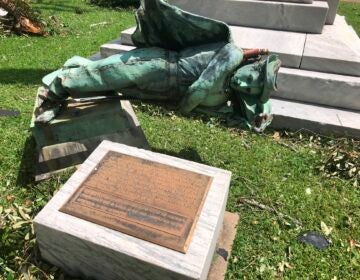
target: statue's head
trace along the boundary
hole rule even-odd
[[[250,96],[257,97],[262,103],[266,102],[269,98],[271,91],[278,89],[276,84],[277,74],[281,63],[277,55],[269,55],[267,59],[256,62],[255,63],[246,65],[238,69],[230,79],[230,87],[234,93],[243,96]]]
[[[277,89],[276,80],[278,71],[280,67],[281,63],[277,55],[271,55],[264,59],[252,64],[248,64],[239,68],[230,79],[230,87],[233,94],[231,99],[234,103],[234,107],[247,121],[248,125],[258,132],[263,131],[270,123],[272,119],[271,110],[271,105],[269,101],[270,95],[272,91]]]

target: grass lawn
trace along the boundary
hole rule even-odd
[[[149,142],[154,150],[230,170],[233,174],[227,211],[240,213],[240,221],[226,279],[360,279],[360,230],[360,175],[355,175],[360,169],[359,142],[349,139],[334,139],[301,132],[291,133],[269,131],[265,134],[259,135],[250,132],[227,128],[214,119],[184,118],[159,107],[136,103],[135,109]],[[47,1],[42,0],[35,5],[45,17],[56,15],[66,26],[67,34],[44,38],[16,37],[0,38],[0,108],[17,109],[21,114],[17,117],[0,118],[0,279],[64,279],[64,275],[59,269],[41,261],[34,236],[31,220],[68,178],[71,173],[63,174],[48,181],[35,184],[31,181],[35,151],[34,143],[28,131],[35,94],[43,75],[63,65],[64,61],[74,55],[89,56],[97,52],[100,45],[117,37],[121,30],[134,25],[133,10],[114,11],[93,7],[80,0]],[[333,244],[328,249],[321,251],[297,242],[297,236],[306,229],[327,233]],[[340,10],[360,33],[360,4],[341,3]],[[244,197],[274,208],[277,214],[255,208],[240,202]],[[300,221],[301,225],[294,224],[292,220],[281,216],[280,212]],[[90,26],[103,21],[107,24]]]

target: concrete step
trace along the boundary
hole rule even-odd
[[[223,21],[229,24],[235,25],[271,29],[290,31],[314,33],[321,33],[326,20],[329,8],[326,1],[315,1],[311,4],[282,2],[251,0],[226,0],[222,1],[214,0],[200,0],[196,1],[190,0],[171,0],[170,3],[175,5],[184,10],[207,17]]]
[[[347,24],[345,18],[338,15],[335,19],[334,25],[326,25],[323,30],[323,34],[307,34],[303,56],[300,68],[310,70],[347,75],[360,76],[360,40],[353,28]]]
[[[272,99],[271,101],[274,118],[271,127],[278,129],[297,130],[304,129],[312,131],[316,133],[327,135],[346,136],[356,138],[360,138],[360,111],[351,111],[338,109],[334,108],[303,103],[276,99]]]

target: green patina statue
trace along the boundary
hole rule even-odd
[[[271,122],[271,110],[269,102],[270,91],[276,90],[276,76],[280,66],[280,61],[276,55],[259,56],[247,60],[244,51],[233,44],[229,27],[224,23],[188,13],[168,4],[163,0],[142,0],[141,5],[136,14],[137,28],[132,38],[137,49],[97,61],[93,61],[79,57],[73,57],[64,64],[63,68],[42,78],[44,86],[38,95],[42,101],[36,113],[38,122],[48,122],[55,117],[67,97],[78,98],[86,98],[106,95],[111,96],[120,91],[122,98],[170,102],[176,102],[181,113],[188,113],[195,110],[230,116],[234,120],[258,131],[262,131]]]

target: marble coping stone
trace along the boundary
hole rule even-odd
[[[277,99],[271,99],[272,109],[274,117],[271,127],[278,129],[299,130],[303,129],[317,133],[328,135],[344,136],[356,138],[360,138],[360,112],[334,108],[317,105]]]
[[[246,27],[234,26],[230,26],[234,42],[238,47],[247,49],[254,48],[268,48],[271,52],[279,55],[282,61],[282,65],[299,69],[301,60],[306,37],[306,34],[303,34],[295,32],[279,31]],[[135,30],[135,27],[124,30],[121,34],[121,39],[112,43],[115,44],[133,45],[131,37]],[[110,47],[114,49],[114,51],[127,48],[126,46],[122,47],[115,45],[103,45],[104,50],[103,53],[110,53]]]
[[[347,24],[344,17],[340,16],[337,16],[333,25],[327,25],[324,27],[323,34],[308,34],[306,40],[303,57],[300,68],[310,70],[332,73],[356,76],[360,76],[360,40],[354,31],[352,27]]]
[[[329,10],[327,16],[326,21],[325,23],[329,25],[333,24],[335,19],[338,7],[340,0],[318,0],[321,1],[326,1],[328,2]]]
[[[38,242],[42,257],[49,262],[64,269],[69,275],[99,279],[113,280],[124,279],[178,279],[206,279],[222,225],[228,194],[231,176],[231,172],[220,169],[166,155],[107,141],[104,140],[35,218],[34,223]],[[113,151],[149,160],[200,173],[214,177],[207,195],[187,252],[185,254],[139,239],[58,211],[90,174],[101,160],[109,151]]]
[[[360,110],[360,77],[349,76],[296,69],[281,67],[277,79],[278,91],[272,93],[272,96],[292,100],[324,105],[328,106],[356,110]]]
[[[300,32],[317,33],[321,33],[326,20],[328,9],[328,5],[326,1],[315,1],[311,4],[267,1],[251,0],[227,0],[223,1],[209,0],[201,0],[197,1],[187,0],[173,0],[169,2],[184,10],[207,17],[223,21],[229,24],[234,25],[271,29]]]

